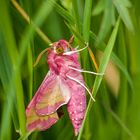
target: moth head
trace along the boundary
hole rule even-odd
[[[54,48],[54,52],[59,55],[63,55],[63,53],[70,51],[71,51],[71,47],[69,43],[70,42],[68,42],[64,40],[59,40],[59,41],[52,44],[53,48]]]

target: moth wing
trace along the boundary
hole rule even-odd
[[[53,125],[59,118],[58,114],[57,113],[56,111],[55,113],[48,115],[41,115],[37,114],[36,107],[38,96],[44,91],[47,86],[48,88],[52,80],[53,81],[54,81],[56,77],[55,74],[50,73],[50,71],[49,71],[39,88],[38,90],[29,104],[26,110],[27,125],[27,129],[30,131],[37,130],[43,130],[47,129]]]
[[[45,78],[40,86],[32,100],[28,106],[28,109],[35,105],[35,111],[36,111],[38,115],[48,115],[54,113],[60,107],[65,104],[67,104],[70,98],[70,92],[69,87],[65,84],[64,80],[60,80],[62,79],[54,73],[50,71]]]
[[[35,107],[36,102],[37,104],[37,98],[42,91],[43,93],[43,91],[45,87],[46,85],[47,87],[46,83],[50,83],[48,82],[54,79],[54,76],[52,75],[50,75],[50,71],[49,71],[42,83],[37,91],[32,99],[27,107],[26,112],[26,114],[30,113],[30,110],[34,107]]]
[[[57,121],[59,118],[57,113],[55,113],[48,115],[41,116],[37,114],[34,106],[32,106],[29,110],[29,107],[27,111],[26,109],[27,123],[27,127],[28,131],[40,130],[44,130],[47,129],[57,122]]]
[[[58,108],[65,104],[67,104],[70,98],[70,91],[67,85],[63,82],[62,81],[59,76],[55,75],[53,79],[54,80],[52,80],[48,82],[46,80],[45,84],[45,88],[44,89],[40,91],[39,89],[38,93],[39,91],[39,94],[37,98],[36,108],[36,112],[41,115],[47,114],[46,115],[54,113]]]

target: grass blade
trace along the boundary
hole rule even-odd
[[[5,39],[6,45],[9,55],[9,56],[11,59],[11,67],[12,73],[15,72],[16,68],[16,61],[18,57],[18,54],[16,45],[12,28],[10,18],[8,11],[7,5],[8,5],[5,1],[1,1],[2,8],[1,6],[0,9],[1,9],[0,13],[5,13],[5,16],[0,16],[3,17],[1,24],[3,31]],[[21,77],[19,72],[16,73],[17,77],[17,78],[11,76],[10,80],[10,84],[12,89],[10,91],[8,87],[7,90],[7,96],[10,96],[9,93],[13,94],[11,92],[13,88],[16,88],[16,92],[17,106],[18,116],[20,127],[20,133],[23,134],[24,134],[26,130],[25,123],[25,109],[24,104],[23,91],[22,86]],[[10,111],[8,114],[10,118]],[[11,100],[13,99],[12,97]],[[5,123],[7,122],[2,122]],[[13,102],[12,100],[11,102]]]
[[[111,55],[114,44],[116,39],[117,33],[119,26],[120,18],[118,18],[118,19],[113,30],[110,38],[107,45],[105,50],[104,53],[101,63],[99,67],[99,71],[100,73],[104,73],[109,60]],[[78,137],[78,140],[82,139],[81,138],[85,123],[86,123],[86,119],[90,111],[93,104],[93,102],[90,98],[90,101],[89,101],[85,117],[82,125],[81,130]],[[93,90],[93,96],[95,97],[96,95],[102,80],[102,77],[98,76],[97,76],[94,83]]]
[[[128,72],[128,71],[122,62],[116,55],[114,52],[112,52],[111,57],[112,60],[123,73],[126,77],[130,85],[132,91],[134,94],[134,87],[131,76],[130,75]],[[103,41],[103,44],[102,42],[100,46],[96,46],[98,50],[99,49],[101,49],[99,50],[104,51],[106,45]],[[90,32],[90,35],[94,42],[96,42],[97,38],[95,34],[92,32]]]
[[[100,28],[98,35],[97,42],[96,43],[97,47],[103,39],[104,39],[111,28],[112,25],[114,20],[113,18],[114,16],[114,12],[112,11],[114,11],[113,7],[114,9],[112,2],[112,0],[107,0],[106,2],[105,0],[105,5],[104,14]]]
[[[122,128],[132,139],[133,140],[135,140],[135,136],[133,134],[129,129],[123,122],[124,121],[120,119],[119,116],[108,107],[105,105],[104,106],[105,108],[112,116]]]
[[[130,31],[134,32],[134,29],[130,16],[125,3],[121,0],[114,0],[113,2],[115,6],[116,7],[119,14],[121,18],[126,26]]]
[[[91,14],[92,4],[92,0],[86,0],[85,3],[84,15],[83,28],[83,36],[86,42],[90,41],[89,40],[90,30],[90,26]]]

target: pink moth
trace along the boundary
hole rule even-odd
[[[43,130],[47,129],[57,122],[59,118],[57,110],[62,106],[65,105],[67,106],[67,110],[74,129],[75,135],[77,135],[81,127],[83,119],[84,119],[86,108],[86,93],[85,88],[91,96],[92,99],[94,100],[90,92],[84,84],[83,76],[82,76],[81,72],[85,72],[93,74],[97,74],[96,73],[88,71],[81,70],[80,65],[78,61],[78,52],[88,47],[83,48],[83,49],[77,50],[71,47],[70,43],[64,40],[60,40],[57,42],[53,43],[49,49],[47,49],[48,51],[47,58],[47,62],[49,66],[49,70],[48,73],[35,94],[35,95],[29,104],[26,110],[27,124],[27,129],[30,131],[39,130]]]

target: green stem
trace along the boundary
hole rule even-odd
[[[114,28],[111,35],[105,50],[104,53],[103,57],[101,61],[101,63],[99,67],[99,72],[101,73],[105,73],[106,68],[110,58],[112,51],[113,47],[115,43],[116,38],[118,29],[119,27],[120,19],[119,17]],[[80,134],[79,132],[78,140],[80,140],[82,135],[83,130],[85,125],[86,119],[89,115],[89,113],[92,107],[93,103],[94,102],[90,99],[89,103],[88,104],[87,110],[85,116],[81,129]],[[92,93],[95,99],[98,90],[99,88],[103,77],[101,76],[96,76],[96,77],[93,88],[93,93]]]
[[[90,41],[89,40],[90,30],[90,26],[91,14],[92,4],[92,0],[86,0],[85,3],[84,15],[83,28],[83,36],[86,42]]]
[[[127,100],[128,97],[127,96],[128,91],[127,90],[128,86],[127,85],[127,78],[123,76],[123,73],[121,73],[120,76],[121,77],[120,84],[121,85],[120,88],[118,98],[118,114],[120,118],[124,123],[126,119]],[[122,60],[125,66],[127,67],[127,58],[126,49],[124,35],[122,25],[121,23],[120,29],[118,35],[118,40],[119,44],[118,49],[119,53],[118,51],[121,60]],[[125,134],[124,131],[120,131],[122,132],[121,134],[122,138],[120,139],[123,139],[125,135],[123,134]]]
[[[22,82],[20,74],[16,70],[16,66],[17,68],[16,62],[18,59],[18,54],[17,47],[15,41],[13,32],[11,24],[10,18],[7,7],[6,1],[2,0],[0,9],[1,9],[0,13],[5,13],[5,16],[2,15],[1,18],[1,24],[3,28],[3,32],[5,37],[6,46],[9,54],[9,56],[11,59],[12,65],[11,70],[12,68],[12,74],[15,73],[15,75],[12,75],[10,81],[10,87],[12,88],[7,88],[8,90],[7,95],[9,94],[11,90],[9,89],[14,88],[16,88],[16,92],[17,106],[18,115],[20,127],[21,135],[24,135],[26,131],[25,118],[25,111],[24,100],[23,95]],[[9,114],[10,116],[10,111]]]
[[[75,18],[76,24],[76,28],[77,28],[79,33],[81,33],[81,29],[80,18],[78,10],[78,2],[76,0],[72,0],[72,4]]]

